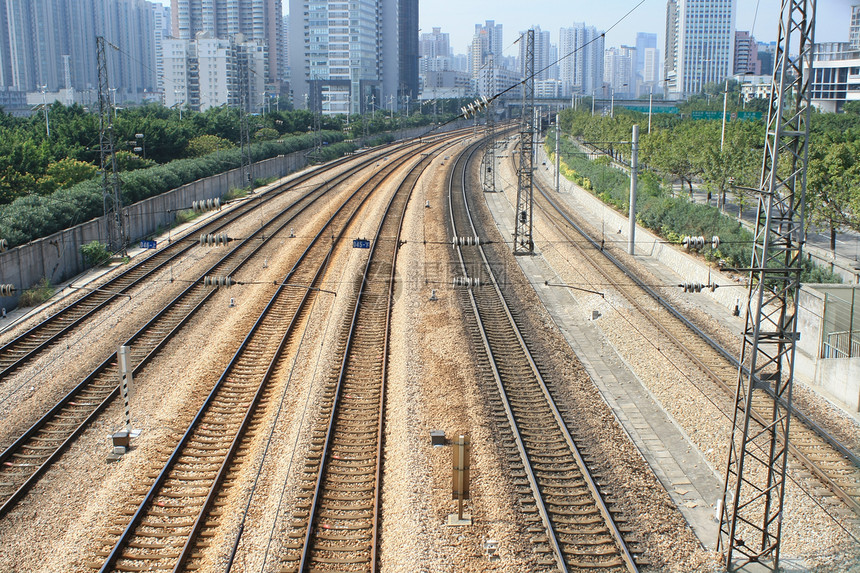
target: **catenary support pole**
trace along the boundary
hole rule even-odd
[[[637,182],[638,176],[638,158],[639,136],[639,125],[633,125],[632,132],[632,146],[631,161],[630,180],[631,178],[630,191],[629,224],[629,236],[628,253],[634,256],[635,246],[636,212]]]

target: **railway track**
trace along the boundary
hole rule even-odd
[[[618,259],[604,249],[574,220],[574,216],[536,182],[536,205],[586,261],[674,346],[675,350],[688,358],[703,372],[713,385],[709,395],[720,399],[722,412],[731,413],[738,374],[738,361],[717,342],[706,334],[639,278]],[[789,448],[798,465],[806,469],[858,515],[860,515],[860,458],[801,412],[795,409],[790,430]],[[754,417],[761,428],[767,425],[772,417],[772,401],[757,393],[753,401]],[[646,308],[656,300],[663,312],[655,312]],[[571,236],[571,227],[580,237]]]
[[[411,170],[392,197],[377,231],[354,304],[351,323],[339,345],[343,353],[338,371],[332,374],[326,384],[323,410],[312,432],[313,440],[300,485],[299,502],[286,534],[288,540],[279,571],[285,573],[336,571],[376,571],[381,487],[381,467],[386,375],[395,264],[405,210],[418,179],[434,158],[427,156]]]
[[[152,482],[143,499],[115,541],[106,541],[99,553],[105,561],[90,563],[100,571],[193,570],[200,566],[201,553],[214,529],[219,525],[219,505],[232,483],[231,475],[247,452],[247,443],[258,426],[262,407],[270,396],[270,374],[278,369],[281,358],[303,320],[313,290],[322,278],[333,252],[342,240],[343,233],[382,182],[410,159],[411,155],[387,163],[356,191],[332,216],[313,240],[285,278],[234,356],[182,438]],[[325,240],[332,235],[334,241]]]
[[[0,454],[0,518],[10,510],[38,480],[42,473],[64,452],[66,448],[119,393],[117,354],[113,354],[106,359]],[[328,196],[337,185],[353,177],[374,161],[364,161],[304,194],[241,242],[211,267],[203,273],[123,344],[130,348],[133,373],[138,376],[141,371],[206,302],[215,292],[214,287],[204,285],[204,276],[231,276],[245,266],[264,246],[275,238],[281,240],[294,220],[324,197]],[[412,147],[401,153],[406,157],[411,156]]]
[[[67,336],[78,326],[109,306],[130,290],[141,284],[158,271],[167,267],[196,246],[187,235],[176,239],[169,244],[129,267],[102,285],[56,311],[50,316],[0,347],[0,379],[4,378]],[[291,180],[275,190],[223,213],[195,230],[195,234],[216,234],[224,231],[229,225],[276,198],[283,192],[295,189],[319,174],[319,169],[314,169]],[[337,160],[328,166],[343,164],[355,158],[347,157]]]
[[[457,246],[462,271],[481,285],[465,291],[466,305],[473,310],[469,318],[475,338],[487,354],[481,360],[483,369],[492,371],[498,391],[496,419],[510,432],[503,440],[507,443],[521,505],[529,522],[536,553],[544,555],[538,564],[568,571],[593,568],[610,571],[637,571],[637,563],[619,524],[623,518],[615,515],[596,478],[590,474],[587,463],[552,396],[552,382],[545,379],[509,308],[482,246]],[[468,206],[466,194],[468,165],[479,145],[475,145],[458,157],[449,184],[449,205],[453,236],[478,237]]]

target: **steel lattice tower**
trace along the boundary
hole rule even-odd
[[[253,191],[253,180],[252,159],[250,145],[250,129],[248,117],[250,94],[250,75],[248,63],[246,60],[247,54],[242,51],[237,54],[239,82],[240,139],[241,153],[241,173],[243,186],[250,186]]]
[[[770,102],[750,277],[749,293],[734,412],[734,422],[727,466],[725,486],[720,508],[720,537],[717,546],[725,552],[728,569],[756,562],[778,570],[792,393],[793,372],[797,331],[797,299],[800,281],[809,132],[812,62],[816,0],[782,0],[777,49]],[[768,408],[756,407],[766,426],[751,419],[754,396]],[[796,49],[799,57],[792,59],[790,49]]]
[[[120,180],[118,172],[115,152],[112,119],[113,108],[111,103],[106,54],[106,46],[107,42],[103,36],[96,36],[98,87],[99,118],[100,167],[102,174],[102,185],[104,205],[104,212],[107,229],[107,242],[111,251],[126,254],[127,239],[123,211]]]
[[[525,35],[526,45],[524,63],[523,99],[521,115],[520,154],[518,177],[517,202],[513,254],[533,254],[534,246],[532,238],[533,176],[534,106],[534,29],[529,29]]]
[[[486,112],[486,135],[489,145],[485,155],[484,184],[484,190],[488,192],[496,192],[495,181],[495,116],[492,107],[492,99],[487,103]],[[493,55],[491,54],[488,61],[487,80],[487,92],[491,98],[495,94],[494,62]]]

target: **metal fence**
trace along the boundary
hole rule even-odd
[[[856,303],[860,303],[860,299],[857,295],[858,288],[843,288],[837,291],[825,292],[821,358],[843,358],[860,357],[860,332],[857,328],[860,324],[860,317],[855,317],[858,311]]]

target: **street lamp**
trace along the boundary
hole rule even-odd
[[[112,94],[112,98],[114,114],[114,119],[116,119],[117,115],[116,98],[116,94],[117,88],[109,88],[109,89]]]
[[[145,146],[144,134],[140,133],[136,133],[134,137],[135,137],[135,142],[136,144],[133,150],[136,153],[141,153],[144,160],[146,159]]]
[[[179,108],[179,120],[182,121],[182,105],[184,104],[184,100],[179,101],[179,95],[184,91],[178,87],[174,88],[175,101],[174,105]]]
[[[43,107],[45,116],[46,126],[46,133],[47,137],[50,137],[50,131],[48,111],[48,107],[46,101],[46,95],[47,85],[42,85],[41,90],[43,102]]]

